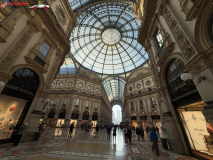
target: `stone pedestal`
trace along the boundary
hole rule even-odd
[[[80,114],[78,119],[76,128],[80,128],[82,124],[82,114],[81,116]]]

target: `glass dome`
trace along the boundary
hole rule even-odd
[[[58,74],[61,75],[63,75],[68,74],[66,75],[71,74],[75,74],[76,72],[75,66],[74,63],[69,54],[67,55],[66,56],[64,60],[63,64],[60,68],[60,70]]]
[[[143,47],[137,42],[138,30],[140,28],[140,24],[133,12],[133,8],[131,4],[118,2],[108,2],[97,4],[84,10],[80,14],[75,27],[71,35],[71,48],[70,52],[74,57],[78,64],[83,66],[92,71],[103,74],[120,74],[129,72],[140,66],[147,63],[148,56]]]

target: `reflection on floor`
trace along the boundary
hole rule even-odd
[[[111,139],[107,141],[107,135],[106,130],[99,131],[98,135],[94,136],[94,129],[90,129],[90,133],[86,133],[80,129],[74,129],[72,136],[72,138],[68,138],[68,129],[62,128],[57,128],[53,129],[51,128],[47,128],[44,133],[41,137],[39,141],[25,143],[21,143],[16,147],[12,147],[11,144],[4,147],[0,147],[0,152],[1,160],[59,160],[95,160],[101,160],[105,159],[132,160],[193,160],[194,158],[183,156],[181,156],[171,152],[163,150],[160,142],[159,144],[160,152],[160,156],[156,156],[156,153],[152,151],[152,145],[149,139],[147,134],[145,134],[145,142],[137,141],[137,137],[133,131],[132,138],[132,143],[125,144],[123,133],[122,131],[118,129],[116,138],[114,140],[111,133]]]

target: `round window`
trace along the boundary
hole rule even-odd
[[[82,87],[84,85],[81,83],[79,83],[79,87]]]
[[[137,86],[138,89],[142,87],[141,86],[139,83]]]
[[[151,83],[151,81],[146,81],[146,85],[150,85]]]
[[[132,87],[129,87],[129,91],[132,91]]]
[[[62,81],[59,85],[59,86],[63,86],[63,85]]]
[[[72,82],[69,82],[68,85],[71,86],[72,84]]]
[[[96,88],[96,92],[99,92],[99,90],[100,89]]]
[[[90,90],[91,88],[91,86],[86,87]]]
[[[51,85],[53,88],[54,84],[54,83],[52,83]]]

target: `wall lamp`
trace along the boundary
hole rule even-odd
[[[0,87],[3,87],[5,84],[3,81],[0,81]]]
[[[181,79],[184,81],[185,81],[194,86],[196,86],[203,81],[207,80],[206,79],[206,77],[204,76],[198,75],[197,78],[197,82],[199,82],[195,85],[192,83],[191,82],[193,79],[192,75],[189,73],[184,73],[181,75]]]
[[[153,96],[152,101],[154,104],[158,104],[161,105],[161,101],[162,102],[164,101],[159,98],[154,97]]]

